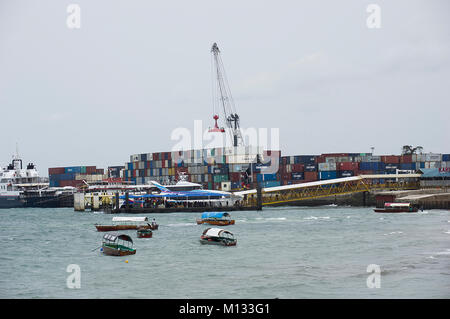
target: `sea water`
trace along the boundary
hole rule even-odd
[[[262,298],[450,298],[450,211],[432,210],[411,214],[382,214],[373,212],[372,208],[322,206],[314,208],[302,207],[265,208],[261,211],[230,212],[236,224],[222,227],[235,234],[238,241],[235,248],[200,244],[199,239],[204,229],[212,226],[195,224],[201,213],[146,214],[150,221],[154,217],[159,225],[152,238],[138,239],[135,231],[122,231],[132,237],[137,253],[131,256],[117,257],[103,255],[99,248],[104,234],[95,230],[94,223],[110,224],[113,215],[88,212],[76,212],[71,208],[49,209],[0,209],[0,241],[2,247],[0,257],[0,298]]]

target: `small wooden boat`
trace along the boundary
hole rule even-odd
[[[113,217],[111,225],[103,225],[95,224],[96,229],[101,232],[110,231],[133,230],[140,228],[144,228],[154,230],[158,229],[158,224],[154,223],[150,224],[147,217]]]
[[[384,208],[375,208],[374,211],[378,213],[413,213],[418,211],[418,207],[414,207],[409,203],[385,203]]]
[[[209,224],[219,226],[234,225],[236,220],[232,220],[229,213],[225,212],[205,212],[204,214],[203,212],[201,219],[197,219],[197,224]]]
[[[218,228],[209,228],[205,229],[199,241],[203,244],[219,245],[228,246],[235,246],[237,243],[237,239],[235,239],[233,234],[231,232]]]
[[[133,242],[130,236],[124,234],[116,235],[107,233],[103,236],[102,247],[102,252],[107,255],[116,256],[120,256],[133,255],[136,253],[136,249],[133,248]]]
[[[139,228],[137,231],[137,237],[140,238],[151,238],[152,236],[152,230],[144,228]]]

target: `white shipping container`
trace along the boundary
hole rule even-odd
[[[425,168],[440,168],[440,162],[425,162]]]
[[[425,154],[426,159],[424,160],[427,162],[440,162],[442,159],[442,154],[432,153],[427,153],[429,154]]]
[[[416,157],[416,161],[419,162],[426,162],[426,155],[424,154],[417,154]]]
[[[336,163],[319,163],[318,165],[319,171],[335,171],[336,169]]]
[[[286,167],[286,171],[287,173],[291,173],[292,171],[292,165],[291,164],[287,164]]]
[[[256,162],[256,155],[233,155],[231,156],[227,156],[226,158],[226,162],[230,164],[248,164],[254,162]]]

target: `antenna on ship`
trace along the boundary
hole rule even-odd
[[[226,129],[218,127],[217,121],[219,117],[216,112],[216,103],[219,104],[217,108],[222,107],[226,125],[229,128],[230,136],[234,146],[243,146],[244,144],[240,127],[240,118],[236,111],[235,105],[233,100],[226,76],[225,71],[217,43],[214,43],[211,49],[212,55],[212,60],[211,67],[212,65],[213,87],[213,109],[215,124],[214,128],[210,129],[209,132],[219,132],[224,133]]]

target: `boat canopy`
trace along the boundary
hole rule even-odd
[[[135,195],[129,194],[129,199],[136,198],[164,198],[181,199],[190,198],[194,199],[200,197],[206,198],[211,197],[230,198],[232,194],[214,192],[210,192],[205,190],[193,190],[191,191],[169,192],[165,193],[155,194],[149,194]],[[122,199],[126,199],[125,195],[122,195],[118,198]]]
[[[230,215],[229,213],[225,212],[204,212],[201,217],[202,219],[211,218],[220,218],[229,217]]]
[[[225,234],[228,234],[232,236],[234,235],[230,232],[220,228],[209,228],[204,231],[203,235],[213,237],[224,237],[221,235]]]
[[[114,242],[118,239],[125,241],[127,241],[133,243],[131,237],[125,234],[118,235],[108,234],[110,233],[103,235],[103,239],[106,241]]]
[[[410,205],[410,203],[385,203],[385,207],[409,207]]]
[[[113,217],[112,221],[115,222],[141,222],[148,221],[148,218],[146,217]]]

